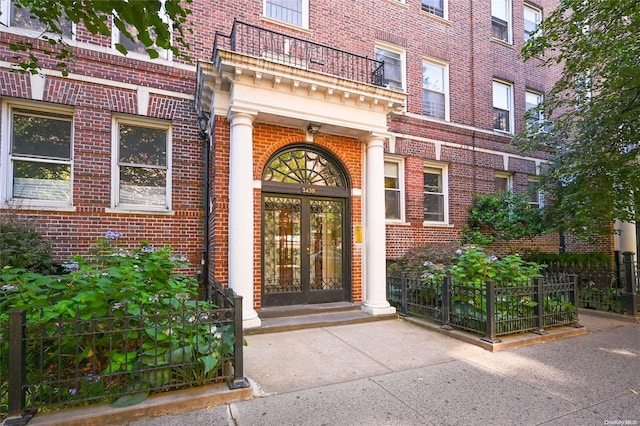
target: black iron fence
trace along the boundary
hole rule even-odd
[[[0,417],[7,418],[7,424],[25,424],[35,412],[116,400],[115,404],[128,405],[144,399],[149,394],[225,381],[231,389],[250,386],[243,375],[242,298],[227,289],[224,293],[214,289],[217,306],[192,300],[183,300],[175,304],[174,310],[162,313],[141,311],[135,315],[118,314],[114,311],[107,317],[79,318],[28,322],[25,310],[17,310],[9,312],[9,324],[0,324]]]
[[[640,284],[637,263],[633,258],[634,253],[629,252],[621,253],[615,252],[613,265],[605,264],[575,263],[569,262],[550,262],[547,267],[548,272],[556,274],[576,274],[578,282],[578,306],[582,308],[628,315],[633,316],[640,314]]]
[[[218,50],[226,50],[281,63],[286,65],[314,71],[354,81],[380,86],[384,86],[384,63],[377,60],[316,43],[272,30],[239,21],[234,19],[231,35],[226,35],[216,31],[212,59],[215,63]]]
[[[578,278],[574,275],[556,276],[549,274],[545,278],[535,279],[528,285],[500,285],[490,282],[480,286],[469,283],[454,282],[448,275],[440,280],[411,276],[403,272],[400,276],[387,277],[387,293],[389,302],[398,309],[401,314],[438,321],[446,327],[452,327],[483,335],[482,339],[491,342],[499,342],[498,336],[517,333],[530,332],[545,334],[545,328],[569,325],[579,326],[576,308],[577,302],[576,284]]]

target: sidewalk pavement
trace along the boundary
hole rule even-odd
[[[254,386],[254,398],[179,414],[130,422],[131,426],[240,425],[509,425],[640,425],[640,325],[581,312],[581,322],[589,331],[585,335],[493,353],[401,319],[247,336],[248,345],[245,349],[245,373]]]

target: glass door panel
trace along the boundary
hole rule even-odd
[[[310,210],[310,235],[309,244],[310,258],[309,279],[310,291],[343,290],[343,255],[342,202],[330,200],[326,201],[312,199],[309,206]]]
[[[301,270],[301,200],[296,198],[278,197],[265,197],[264,202],[263,264],[264,272],[264,294],[279,293],[302,293]]]

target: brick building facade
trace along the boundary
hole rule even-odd
[[[134,52],[124,58],[112,47],[115,40],[98,39],[77,26],[73,40],[77,57],[68,77],[62,77],[49,58],[43,56],[43,76],[20,75],[10,70],[14,60],[7,44],[38,32],[11,22],[11,1],[0,0],[7,28],[0,29],[0,98],[2,105],[0,136],[0,204],[36,220],[60,259],[84,250],[108,229],[119,230],[132,245],[143,239],[189,256],[192,273],[233,288],[244,297],[245,325],[258,325],[260,308],[277,305],[353,301],[373,315],[391,311],[385,295],[385,259],[399,257],[412,247],[459,238],[473,194],[508,187],[521,194],[535,182],[545,155],[523,155],[509,142],[524,125],[524,111],[538,102],[554,80],[553,70],[538,68],[535,60],[523,64],[518,53],[532,28],[554,7],[555,0],[526,3],[520,0],[466,1],[434,0],[392,0],[366,1],[260,0],[228,2],[193,0],[192,64],[168,56],[154,61]],[[18,126],[25,121],[47,125],[68,136],[52,141],[54,153],[39,153],[15,143]],[[548,235],[530,243],[543,251],[558,251],[558,235]],[[197,117],[209,118],[207,129],[199,136]],[[27,171],[23,164],[37,164],[41,174]],[[27,128],[23,136],[35,137],[38,132]],[[598,248],[611,250],[612,240]]]

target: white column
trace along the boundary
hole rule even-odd
[[[395,308],[390,305],[386,298],[386,250],[384,172],[384,137],[373,135],[368,138],[366,145],[365,205],[364,249],[365,269],[364,300],[362,306],[362,310],[372,315],[379,315],[395,313]]]
[[[254,219],[253,166],[252,138],[254,115],[246,112],[235,112],[231,111],[228,117],[230,124],[229,185],[228,266],[228,273],[229,287],[243,297],[243,328],[260,327],[261,321],[253,307],[254,297]]]
[[[619,242],[617,247],[615,247],[621,253],[627,252],[631,252],[635,253],[633,257],[635,261],[638,255],[636,252],[637,251],[636,230],[636,224],[632,222],[625,222],[617,221],[615,226],[620,232],[618,240]]]

